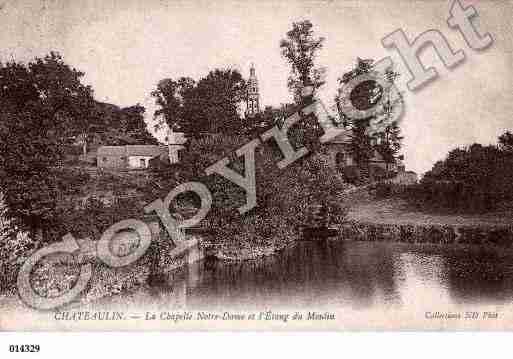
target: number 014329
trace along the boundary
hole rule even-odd
[[[9,345],[9,352],[39,352],[40,350],[40,345]]]

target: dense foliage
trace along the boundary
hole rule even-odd
[[[64,158],[64,150],[68,137],[80,133],[94,105],[91,89],[81,83],[83,73],[65,64],[59,55],[52,53],[44,58],[38,58],[27,64],[11,62],[0,67],[0,119],[0,183],[4,196],[4,200],[7,206],[6,215],[18,229],[31,233],[44,232],[55,225],[58,198],[62,188],[58,166]]]
[[[302,94],[302,90],[307,86],[313,89],[311,96],[315,96],[315,90],[321,87],[324,83],[325,68],[319,67],[315,67],[315,60],[318,53],[322,48],[325,39],[322,37],[316,37],[313,28],[313,24],[308,20],[298,22],[294,22],[291,29],[286,34],[286,38],[282,39],[280,43],[281,54],[291,66],[291,73],[288,79],[287,85],[294,98],[296,103],[300,103],[304,100]]]
[[[426,173],[419,184],[411,186],[380,185],[377,193],[382,196],[398,195],[410,200],[422,208],[429,209],[444,209],[462,212],[481,212],[499,209],[503,206],[510,204],[513,199],[513,151],[511,146],[510,137],[507,132],[499,138],[499,146],[474,144],[464,148],[458,148],[450,151],[446,159],[435,164],[431,170]]]
[[[70,158],[76,158],[94,144],[158,143],[147,131],[143,116],[144,108],[138,105],[124,108],[94,101],[92,89],[82,83],[84,73],[66,64],[59,54],[53,52],[42,58],[36,58],[26,63],[12,61],[0,65],[0,187],[2,196],[2,209],[0,219],[3,226],[0,241],[0,272],[13,273],[19,260],[31,250],[52,241],[59,240],[66,232],[69,216],[73,211],[72,200],[81,195],[81,191],[91,180],[86,170],[76,166],[77,161],[70,162]],[[86,211],[72,223],[83,222],[85,218],[95,219],[96,213]]]
[[[197,81],[187,77],[181,77],[177,81],[169,78],[160,81],[152,94],[158,107],[154,114],[155,118],[160,121],[161,125],[165,124],[171,128],[178,128],[190,136],[196,136],[202,133],[239,133],[242,129],[242,122],[238,110],[239,104],[245,99],[246,89],[246,83],[242,76],[237,70],[227,69],[216,69],[209,72],[207,76]]]
[[[158,144],[157,139],[148,131],[146,123],[144,119],[145,108],[139,104],[132,106],[121,108],[115,105],[95,101],[95,105],[91,115],[88,121],[88,127],[84,133],[87,145],[91,148],[100,145],[122,145],[137,144],[141,145],[146,144],[154,145]]]
[[[327,156],[317,140],[321,133],[319,127],[314,131],[309,130],[316,127],[315,121],[308,116],[290,131],[291,142],[295,148],[305,145],[310,150],[309,154],[283,169],[279,169],[275,163],[283,158],[273,139],[260,144],[255,153],[256,179],[257,207],[241,216],[236,209],[245,204],[245,194],[244,190],[221,176],[215,174],[206,177],[204,169],[227,155],[230,160],[230,167],[242,174],[244,173],[244,160],[235,156],[234,151],[251,140],[249,136],[227,136],[222,134],[192,140],[183,160],[191,166],[179,169],[172,170],[162,171],[157,175],[161,180],[161,187],[170,190],[176,183],[186,181],[199,181],[207,185],[213,196],[213,207],[208,216],[200,226],[207,228],[215,233],[215,241],[230,248],[278,243],[296,238],[307,219],[308,208],[319,205],[327,208],[333,222],[341,221],[345,214],[344,204],[337,196],[347,186],[341,174],[327,165]],[[196,205],[197,199],[186,197],[182,199]]]
[[[42,241],[44,234],[58,225],[59,219],[59,200],[74,188],[74,183],[81,178],[72,178],[74,174],[63,168],[63,162],[69,153],[68,149],[73,142],[82,142],[85,150],[92,139],[104,144],[112,144],[140,142],[145,143],[157,143],[147,131],[143,117],[144,108],[139,105],[121,109],[116,106],[96,102],[93,98],[93,90],[82,83],[83,73],[67,65],[58,54],[53,52],[43,58],[37,58],[27,64],[14,62],[10,62],[0,65],[0,187],[4,195],[4,201],[7,207],[5,215],[10,219],[15,227],[32,235],[37,233]]]
[[[389,67],[383,71],[378,71],[373,60],[357,58],[356,66],[351,70],[345,73],[338,80],[341,87],[345,86],[353,79],[363,74],[372,73],[390,84],[390,88],[384,89],[376,82],[366,82],[362,84],[367,86],[357,86],[351,93],[351,102],[355,107],[365,109],[372,108],[376,103],[372,100],[376,97],[376,93],[380,93],[380,98],[384,105],[382,112],[370,117],[362,119],[356,119],[348,118],[339,105],[342,99],[340,92],[335,96],[340,119],[343,124],[352,129],[351,152],[358,168],[362,170],[362,178],[370,175],[369,161],[376,152],[380,154],[386,163],[393,164],[399,157],[402,138],[398,120],[402,110],[402,97],[400,93],[391,90],[393,85],[399,74]]]

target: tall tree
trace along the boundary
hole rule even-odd
[[[398,159],[401,146],[401,142],[404,137],[401,134],[401,130],[399,126],[397,121],[393,121],[383,129],[381,133],[375,134],[378,139],[376,143],[375,148],[382,156],[386,163],[389,164],[394,163]]]
[[[195,81],[188,77],[182,77],[175,81],[170,78],[163,79],[157,84],[157,88],[150,93],[155,99],[155,103],[158,107],[154,114],[154,118],[158,120],[157,129],[166,124],[171,128],[175,128],[184,125],[185,100],[191,97],[190,91],[196,86]]]
[[[292,29],[287,32],[286,37],[280,41],[281,54],[291,66],[291,73],[287,84],[294,97],[296,103],[302,102],[302,92],[305,87],[311,87],[313,91],[311,97],[314,95],[315,91],[324,84],[324,79],[325,68],[315,68],[315,59],[319,51],[323,46],[324,38],[315,36],[312,23],[308,20],[297,22],[293,22]]]
[[[89,126],[84,136],[80,138],[82,145],[84,137],[92,146],[105,145],[149,144],[158,144],[157,140],[149,131],[144,118],[145,108],[139,104],[132,106],[121,108],[115,105],[95,101],[95,113],[88,121]]]
[[[93,101],[91,88],[82,84],[81,79],[84,74],[66,64],[58,54],[53,52],[43,58],[37,58],[26,65],[13,62],[0,66],[0,183],[7,208],[6,215],[18,229],[41,234],[54,226],[58,211],[58,198],[62,195],[63,184],[59,179],[59,163],[63,159],[65,145],[69,136],[81,133],[92,110]]]
[[[132,106],[120,109],[120,114],[122,121],[122,126],[121,128],[125,131],[126,135],[130,137],[131,143],[136,144],[158,144],[157,139],[148,131],[144,116],[146,109],[139,104]]]
[[[379,152],[387,164],[395,163],[401,148],[402,135],[397,119],[398,115],[402,108],[402,97],[400,93],[392,91],[393,86],[383,88],[375,81],[366,81],[353,89],[350,95],[353,106],[365,109],[375,106],[377,101],[381,100],[383,104],[383,111],[364,119],[357,119],[349,118],[342,110],[339,105],[341,103],[340,92],[335,97],[341,122],[353,129],[353,137],[351,147],[359,167],[367,170],[369,160],[373,155],[375,150]],[[399,75],[398,73],[389,68],[381,72],[376,70],[372,59],[363,59],[357,58],[356,66],[351,71],[344,73],[338,81],[342,87],[355,78],[363,74],[373,73],[392,85]]]
[[[242,127],[242,122],[238,112],[238,106],[244,100],[246,92],[246,82],[242,76],[237,70],[227,69],[216,69],[210,72],[206,77],[199,80],[196,87],[192,93],[193,97],[190,100],[190,106],[186,107],[189,112],[185,115],[194,119],[194,123],[199,125],[191,129],[198,131],[219,132],[235,133],[240,131]]]
[[[238,111],[238,106],[244,99],[246,86],[246,82],[237,70],[229,69],[214,69],[208,75],[197,82],[187,77],[183,77],[177,80],[165,79],[159,82],[156,89],[152,93],[158,107],[154,114],[155,118],[159,121],[159,126],[166,124],[172,128],[178,128],[192,137],[204,132],[226,132],[231,133],[241,131],[242,123]]]

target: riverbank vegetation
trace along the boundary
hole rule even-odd
[[[385,161],[385,167],[399,159],[402,139],[397,121],[393,121],[380,133],[368,133],[367,128],[371,122],[387,123],[399,113],[403,97],[380,93],[388,99],[380,118],[369,118],[364,121],[352,121],[340,111],[331,120],[349,131],[353,135],[345,150],[355,160],[352,167],[336,168],[327,144],[318,143],[323,132],[313,116],[302,117],[287,133],[295,150],[306,146],[308,153],[282,170],[276,164],[284,157],[274,139],[261,141],[255,152],[257,206],[241,216],[237,209],[245,204],[246,194],[242,188],[216,174],[207,176],[205,169],[228,155],[230,167],[241,174],[245,172],[245,161],[234,154],[236,150],[275,126],[282,127],[286,118],[313,101],[324,82],[325,68],[317,65],[317,57],[324,44],[324,38],[317,36],[310,21],[294,22],[279,44],[283,59],[291,66],[287,85],[294,101],[278,108],[268,107],[253,116],[242,116],[239,106],[247,94],[247,82],[237,69],[215,68],[196,80],[186,76],[162,79],[151,93],[157,107],[154,116],[159,130],[166,127],[186,133],[188,140],[186,149],[181,152],[181,163],[134,173],[103,172],[77,158],[78,154],[86,155],[88,147],[100,145],[156,144],[157,140],[147,131],[143,107],[139,105],[123,108],[95,101],[92,89],[82,83],[84,74],[68,65],[57,53],[25,63],[10,62],[0,66],[0,184],[4,197],[4,217],[8,228],[0,242],[0,266],[14,268],[33,251],[71,232],[77,239],[89,237],[96,241],[107,227],[123,219],[144,217],[144,205],[165,196],[179,184],[199,180],[211,190],[214,203],[211,211],[195,230],[205,230],[204,243],[228,258],[238,258],[272,252],[297,239],[309,218],[311,208],[320,208],[331,224],[341,224],[346,218],[349,202],[353,207],[358,203],[342,195],[349,189],[389,175],[385,169],[380,173],[371,171],[369,161],[377,152]],[[469,156],[456,151],[447,163],[438,164],[420,185],[396,192],[396,187],[377,187],[378,197],[405,196],[412,190],[422,205],[451,202],[466,203],[445,198],[446,190],[438,190],[429,198],[426,181],[431,177],[431,189],[448,181],[447,187],[476,178],[474,172],[453,179],[467,165],[476,173],[479,166],[466,158],[487,157],[483,161],[496,163],[486,168],[475,186],[485,191],[486,171],[497,174],[501,164],[494,162],[491,149],[479,149],[475,147]],[[190,218],[199,205],[197,197],[189,194],[178,197],[170,211],[179,217]],[[373,61],[358,59],[355,67],[341,76],[339,83],[341,87],[359,75],[376,71]],[[497,177],[493,194],[476,202],[477,207],[494,201],[508,188],[508,178]],[[356,97],[362,107],[372,106],[376,85],[362,86]],[[392,83],[398,74],[388,68],[382,75]],[[511,145],[507,137],[501,155]],[[10,277],[0,283],[12,285]],[[75,151],[79,151],[69,158],[71,147]]]
[[[84,73],[70,66],[56,53],[24,63],[13,61],[0,65],[0,186],[2,190],[6,230],[0,244],[2,269],[9,267],[11,275],[30,253],[71,233],[78,239],[90,237],[95,241],[107,227],[122,219],[142,217],[144,205],[164,196],[178,184],[188,181],[203,181],[211,191],[214,199],[213,209],[201,225],[214,234],[208,241],[217,246],[228,256],[257,251],[272,251],[297,238],[308,219],[309,207],[321,208],[333,224],[342,221],[347,212],[346,203],[339,196],[349,185],[343,173],[327,163],[331,154],[317,140],[323,133],[313,117],[303,118],[288,131],[293,148],[307,147],[309,153],[282,170],[275,164],[284,157],[273,139],[263,142],[256,152],[257,207],[242,216],[236,210],[245,203],[245,191],[218,175],[206,176],[203,170],[228,154],[236,171],[244,173],[244,161],[233,154],[235,150],[274,126],[283,126],[284,119],[313,101],[316,93],[323,85],[325,69],[315,62],[325,38],[317,36],[310,21],[294,22],[279,44],[279,50],[291,69],[287,84],[294,101],[276,108],[269,107],[254,116],[242,117],[239,106],[247,94],[247,82],[238,70],[214,68],[196,81],[186,76],[162,79],[151,94],[158,106],[154,116],[159,128],[167,127],[185,132],[189,140],[181,164],[137,174],[102,172],[79,157],[89,155],[89,150],[100,145],[155,144],[157,140],[147,131],[144,115],[145,109],[139,104],[125,108],[96,101],[92,88],[83,83]],[[173,209],[182,217],[190,216],[197,204],[194,197],[181,198]],[[350,74],[357,74],[367,62],[360,62]],[[9,287],[14,283],[11,277],[0,282]]]
[[[199,181],[205,184],[212,193],[213,201],[212,209],[207,217],[197,226],[215,234],[209,238],[208,244],[217,248],[217,252],[226,257],[240,257],[241,250],[250,256],[279,249],[298,238],[307,219],[309,207],[317,205],[325,208],[334,223],[341,222],[347,212],[345,205],[337,195],[349,187],[341,173],[326,164],[327,155],[323,146],[319,144],[318,138],[322,132],[313,118],[307,118],[291,130],[291,142],[295,149],[304,145],[309,149],[309,153],[286,168],[281,169],[276,165],[283,157],[276,143],[272,140],[263,143],[257,147],[255,155],[255,167],[257,206],[242,216],[237,209],[245,204],[246,194],[244,190],[222,176],[217,175],[205,176],[205,168],[226,156],[230,158],[230,167],[239,172],[244,173],[244,160],[235,156],[234,151],[252,139],[246,136],[210,136],[191,140],[190,149],[184,156],[184,162],[192,164],[179,170],[165,169],[156,169],[154,174],[162,190],[158,197],[164,197],[169,189],[180,183],[191,181]],[[180,196],[172,211],[180,213],[185,217],[189,216],[190,208],[199,206],[198,199],[194,196]]]

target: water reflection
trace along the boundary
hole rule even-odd
[[[417,253],[405,252],[397,256],[397,260],[394,264],[395,273],[394,277],[398,285],[398,290],[402,305],[407,307],[422,306],[422,304],[435,303],[439,307],[446,305],[450,305],[451,301],[447,278],[448,269],[447,258],[440,255],[434,254],[427,256]]]
[[[163,309],[175,308],[200,309],[251,309],[295,307],[300,308],[337,308],[366,309],[374,307],[385,308],[405,308],[433,304],[441,305],[464,304],[504,304],[513,302],[513,252],[490,248],[426,246],[394,243],[324,241],[320,242],[302,242],[278,255],[257,260],[237,263],[213,262],[201,262],[189,268],[162,276],[159,281],[133,294],[131,299],[135,302]]]

